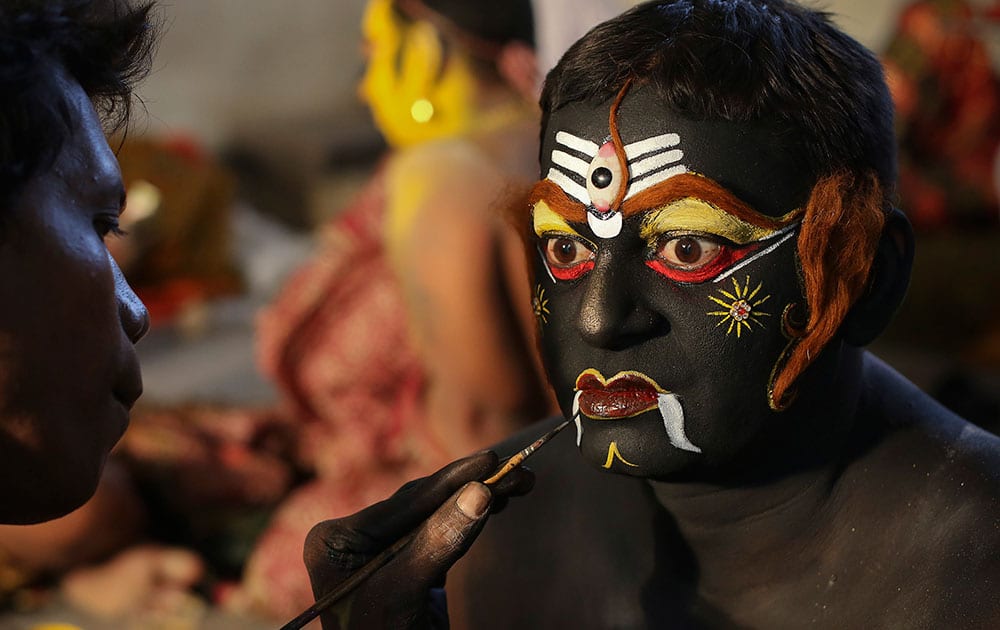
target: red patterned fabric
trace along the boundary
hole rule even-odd
[[[259,363],[264,373],[279,385],[290,408],[287,413],[300,424],[299,462],[316,473],[316,480],[295,490],[277,511],[269,527],[256,546],[245,571],[244,587],[257,603],[277,617],[292,617],[312,602],[312,594],[301,558],[303,541],[309,529],[318,521],[352,513],[392,493],[409,479],[432,472],[449,458],[429,437],[423,427],[424,371],[409,338],[402,293],[387,262],[382,242],[385,203],[384,178],[379,171],[354,203],[325,228],[320,251],[288,281],[279,296],[258,318]]]

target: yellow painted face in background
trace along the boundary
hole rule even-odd
[[[459,50],[453,47],[445,57],[440,37],[434,26],[424,21],[404,23],[394,11],[391,0],[372,0],[367,7],[363,22],[363,33],[368,49],[368,64],[360,86],[361,95],[370,107],[375,123],[390,145],[403,147],[431,140],[458,135],[466,131],[473,116],[474,78],[467,57]]]

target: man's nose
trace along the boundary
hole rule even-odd
[[[663,316],[647,307],[637,292],[641,287],[635,286],[635,277],[616,267],[611,260],[599,260],[587,278],[578,316],[578,328],[583,339],[592,346],[613,350],[621,350],[657,335],[665,334],[669,329],[669,323]]]
[[[150,324],[149,314],[144,304],[131,288],[117,264],[109,253],[109,259],[114,273],[115,289],[118,306],[119,317],[125,332],[132,342],[137,343],[148,332]]]

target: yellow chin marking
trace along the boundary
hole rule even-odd
[[[534,204],[532,213],[533,227],[535,234],[540,238],[546,234],[557,233],[564,233],[576,236],[582,238],[570,225],[566,219],[551,209],[549,205],[543,200],[539,200]]]
[[[640,236],[652,245],[659,236],[672,231],[682,231],[699,232],[719,236],[739,245],[759,241],[772,235],[777,231],[752,225],[701,199],[689,197],[672,202],[662,209],[650,211],[644,218],[640,227]]]
[[[630,467],[636,467],[638,466],[629,462],[621,455],[616,442],[612,441],[609,446],[607,459],[603,467],[606,469],[610,469],[615,460],[617,460]]]

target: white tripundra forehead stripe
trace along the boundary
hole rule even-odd
[[[682,159],[684,154],[680,149],[673,149],[639,160],[630,163],[630,175],[633,180],[637,180],[648,174],[650,174],[672,163],[678,162]]]
[[[794,236],[794,232],[799,226],[799,221],[776,232],[769,238],[773,238],[784,233],[784,236],[780,238],[774,243],[760,251],[744,259],[734,266],[718,276],[712,281],[715,283],[719,282],[733,274],[735,272],[761,257],[770,253]]]
[[[682,149],[671,149],[680,144],[680,136],[676,133],[666,133],[625,145],[624,149],[629,165],[629,185],[625,199],[629,198],[673,176],[688,172],[684,164],[675,164],[685,157]],[[554,149],[551,154],[552,166],[545,177],[560,186],[568,195],[587,206],[593,205],[585,185],[578,183],[572,176],[586,180],[591,164],[586,160],[559,149]],[[596,143],[579,137],[565,131],[558,131],[555,138],[557,144],[593,160],[600,148]]]
[[[560,171],[555,168],[550,168],[546,178],[558,185],[568,194],[584,205],[589,205],[590,201],[586,188],[582,186]]]
[[[677,145],[681,142],[678,134],[674,133],[667,133],[631,143],[624,147],[626,157],[630,161],[649,153],[658,152]]]
[[[637,181],[633,181],[630,185],[625,198],[628,199],[649,188],[676,175],[687,173],[686,165],[680,164],[655,173]]]
[[[559,150],[554,150],[551,157],[551,161],[555,164],[564,168],[570,172],[576,174],[585,180],[589,169],[590,164],[586,161]]]
[[[568,132],[560,131],[555,136],[556,143],[562,145],[578,152],[586,155],[591,158],[597,155],[599,147],[596,143],[576,136]]]

